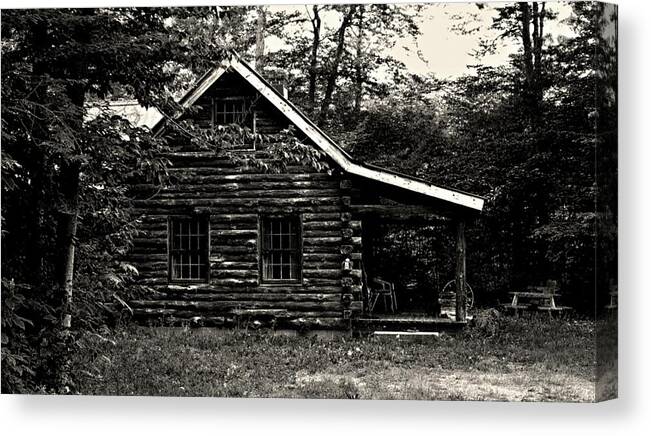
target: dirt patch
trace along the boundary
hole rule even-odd
[[[321,388],[325,385],[344,387],[357,392],[357,398],[372,399],[446,400],[509,401],[594,401],[594,384],[589,380],[569,375],[544,373],[531,368],[511,368],[506,372],[485,372],[477,370],[463,371],[438,370],[424,367],[415,368],[390,368],[378,372],[366,371],[362,374],[337,374],[329,372],[322,372],[311,374],[300,371],[296,374],[296,387],[301,390]]]

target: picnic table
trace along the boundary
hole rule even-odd
[[[529,286],[526,291],[519,291],[509,292],[512,297],[512,301],[501,306],[514,311],[517,315],[518,310],[533,310],[546,311],[551,315],[552,312],[560,312],[571,309],[570,307],[558,305],[555,299],[561,295],[556,291],[556,287],[552,286]]]

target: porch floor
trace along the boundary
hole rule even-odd
[[[452,332],[461,330],[467,323],[467,321],[457,321],[453,319],[438,317],[423,314],[401,313],[396,314],[381,314],[365,315],[352,321],[353,331],[363,333],[369,333],[377,331],[383,331],[424,332]]]

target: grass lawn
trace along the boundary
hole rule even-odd
[[[449,400],[570,401],[593,401],[595,373],[595,325],[588,321],[550,320],[545,318],[517,319],[502,317],[489,329],[486,325],[467,328],[464,332],[417,342],[372,338],[317,338],[312,335],[290,336],[271,333],[202,329],[129,327],[104,337],[90,336],[83,339],[86,350],[78,354],[73,366],[79,393],[98,395],[135,395],[378,399]]]

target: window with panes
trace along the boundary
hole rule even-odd
[[[302,258],[301,239],[301,225],[297,216],[286,216],[282,217],[264,217],[262,221],[261,268],[263,282],[299,282],[301,277],[301,262]]]
[[[254,128],[254,115],[249,100],[244,98],[217,98],[213,100],[213,109],[212,118],[213,126],[235,124],[244,127]]]
[[[207,216],[195,216],[193,217],[170,217],[168,225],[169,237],[169,281],[209,281],[209,225]]]

